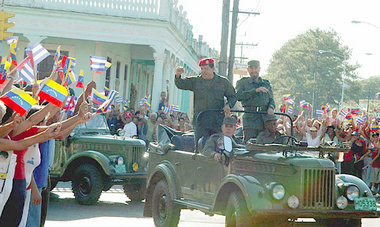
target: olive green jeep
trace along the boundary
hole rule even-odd
[[[125,194],[133,201],[140,201],[144,199],[145,193],[147,156],[145,142],[141,140],[110,135],[110,133],[104,115],[96,115],[86,123],[78,125],[73,131],[67,139],[63,140],[56,140],[55,149],[54,161],[50,169],[51,189],[54,188],[58,181],[72,181],[72,190],[77,201],[81,204],[95,204],[103,191],[107,191],[114,185],[123,185]]]
[[[318,225],[339,226],[343,224],[347,226],[361,226],[361,218],[377,218],[380,214],[376,201],[367,185],[360,179],[354,176],[336,173],[335,165],[327,156],[332,152],[347,152],[347,148],[331,147],[323,147],[313,148],[303,147],[295,142],[293,137],[289,136],[289,145],[272,144],[266,145],[258,145],[249,142],[244,145],[236,144],[232,146],[231,138],[224,137],[222,153],[224,158],[223,162],[218,162],[194,150],[191,136],[170,130],[164,126],[159,126],[158,133],[159,143],[150,143],[148,150],[149,155],[146,198],[143,216],[152,217],[156,226],[165,226],[170,227],[178,225],[181,209],[199,210],[209,215],[217,214],[226,216],[226,226],[265,226],[292,225],[297,218],[313,218]]]

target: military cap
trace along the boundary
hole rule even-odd
[[[260,62],[257,60],[252,60],[248,62],[248,66],[260,66]]]
[[[266,117],[265,115],[265,123],[269,121],[276,121],[277,119],[278,118],[274,115],[269,115],[269,113]]]
[[[237,122],[235,118],[231,117],[225,117],[223,121],[223,124],[227,124],[236,125]]]
[[[203,66],[208,65],[214,63],[214,59],[210,58],[204,58],[199,61],[199,66]]]

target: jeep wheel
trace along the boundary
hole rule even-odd
[[[317,223],[322,225],[323,226],[333,227],[338,226],[343,226],[358,227],[362,226],[361,219],[316,219],[316,221]]]
[[[152,209],[154,222],[156,227],[173,227],[178,226],[180,215],[181,210],[178,206],[173,203],[169,190],[168,184],[164,180],[160,180],[155,187],[152,198]]]
[[[79,204],[86,205],[90,205],[95,204],[98,200],[102,192],[103,186],[103,177],[99,170],[94,166],[90,164],[85,164],[80,166],[75,170],[72,181],[72,190],[74,194],[75,198]]]
[[[229,198],[226,209],[225,215],[225,219],[226,227],[241,227],[252,226],[251,216],[250,215],[247,208],[246,204],[242,195],[240,192],[232,192]]]
[[[145,195],[146,189],[144,184],[125,184],[127,185],[123,185],[123,189],[126,196],[133,202],[140,202],[145,199]]]

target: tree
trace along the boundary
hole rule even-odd
[[[326,31],[317,29],[313,30],[309,30],[284,44],[280,49],[273,54],[267,73],[264,77],[270,80],[273,87],[275,99],[276,103],[282,103],[282,95],[290,93],[297,103],[301,100],[305,100],[312,103],[314,91],[314,110],[320,109],[321,105],[329,103],[333,106],[338,106],[340,99],[341,101],[342,76],[344,72],[344,66],[346,70],[345,83],[354,86],[357,75],[355,71],[359,66],[347,64],[351,54],[351,52],[348,47],[341,44],[339,36],[334,30]],[[357,98],[354,93],[348,93],[346,89],[344,97],[344,101]],[[346,62],[343,56],[346,56]]]

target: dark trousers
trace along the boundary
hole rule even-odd
[[[346,174],[353,175],[354,170],[354,166],[353,161],[343,161],[341,165],[341,172],[342,174]]]
[[[18,227],[22,217],[25,199],[26,193],[26,183],[25,179],[19,180],[21,179],[13,179],[12,191],[5,205],[1,215],[0,222],[0,226],[13,227]]]
[[[207,139],[213,134],[221,132],[221,127],[223,122],[224,114],[222,113],[215,113],[211,112],[213,113],[206,113],[199,117],[198,122],[194,121],[195,122],[194,126],[195,126],[194,140],[194,144],[197,149],[198,145],[198,141],[201,137],[202,139],[202,143],[200,147],[203,148]],[[197,151],[200,152],[200,150]]]

